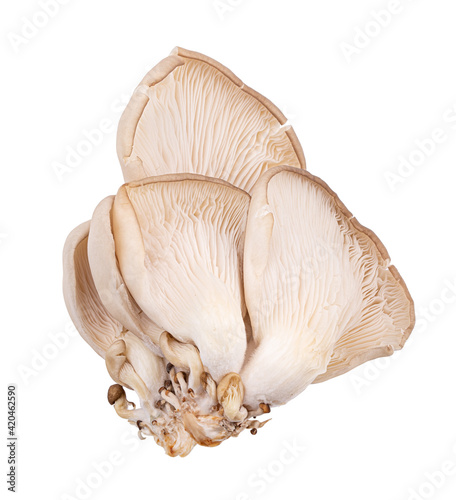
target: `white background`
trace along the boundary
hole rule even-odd
[[[453,0],[375,1],[357,0],[308,2],[260,0],[178,0],[168,1],[62,0],[48,20],[39,1],[1,2],[1,76],[0,109],[2,146],[0,228],[2,355],[2,436],[6,437],[6,386],[12,382],[18,384],[18,499],[209,498],[233,500],[290,498],[367,500],[453,499],[456,493],[455,320],[456,316],[455,203],[456,113],[456,12]],[[197,448],[186,458],[169,458],[151,439],[139,442],[132,427],[117,417],[105,399],[110,380],[102,360],[71,330],[61,291],[61,251],[69,230],[89,218],[100,199],[115,193],[123,181],[115,150],[115,130],[123,105],[144,74],[176,45],[205,53],[224,64],[249,85],[274,101],[289,117],[304,148],[309,170],[327,182],[363,224],[373,229],[384,242],[416,301],[418,324],[404,350],[385,361],[372,362],[334,380],[310,388],[283,408],[273,410],[272,419],[255,437],[246,433],[213,449]],[[84,134],[108,120],[112,125],[92,151],[60,180],[52,167],[84,139]],[[434,134],[441,139],[424,159],[414,149]],[[6,442],[2,447],[2,496],[6,489]],[[416,167],[398,170],[401,156],[414,158]],[[289,446],[297,446],[295,455],[283,451]],[[104,477],[96,472],[102,462]]]

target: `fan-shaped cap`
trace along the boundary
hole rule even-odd
[[[126,286],[119,269],[115,252],[115,248],[111,225],[111,211],[115,196],[108,196],[96,208],[93,215],[88,240],[88,255],[93,279],[103,305],[119,322],[136,335],[156,354],[161,355],[159,344],[160,335],[164,331],[153,323],[141,310],[134,300]]]
[[[105,308],[96,288],[92,275],[87,250],[90,226],[90,222],[85,222],[72,231],[66,241],[63,254],[64,278],[63,292],[66,304],[71,317],[79,333],[96,352],[105,359],[108,370],[113,379],[124,386],[135,390],[141,398],[153,402],[157,397],[157,391],[165,376],[165,370],[162,359],[155,355],[141,340],[131,333],[125,330],[124,326]]]
[[[223,181],[190,174],[161,176],[123,185],[117,194],[112,211],[114,240],[121,273],[134,299],[151,320],[181,342],[192,343],[199,349],[203,365],[207,366],[215,380],[232,371],[238,372],[243,362],[246,345],[246,335],[243,320],[245,309],[242,285],[242,262],[243,244],[248,205],[250,198],[248,194]]]
[[[112,344],[106,354],[105,360],[108,371],[112,379],[116,382],[126,387],[134,390],[144,404],[153,404],[159,397],[158,390],[161,386],[166,375],[163,359],[157,356],[148,348],[144,344],[139,338],[130,332],[126,331],[123,335]]]
[[[89,264],[87,249],[90,220],[75,228],[69,235],[65,243],[63,254],[63,290],[65,302],[71,318],[80,334],[97,353],[104,358],[106,352],[115,341],[117,336],[122,332],[123,326],[107,311],[102,302],[95,286]]]
[[[249,212],[245,248],[244,277],[246,302],[257,347],[241,373],[246,389],[246,404],[255,408],[259,402],[282,404],[299,394],[310,383],[327,379],[345,372],[367,360],[390,354],[403,346],[414,325],[413,301],[395,267],[389,265],[390,259],[385,248],[373,232],[361,225],[323,181],[304,171],[288,167],[280,167],[270,170],[260,178],[253,191]]]
[[[136,90],[119,123],[117,139],[117,149],[125,180],[129,182],[151,176],[179,172],[195,173],[226,180],[249,192],[258,177],[269,168],[283,164],[305,168],[305,159],[299,142],[292,128],[286,124],[286,117],[270,101],[242,83],[230,70],[208,57],[198,53],[176,48],[169,57],[163,60],[146,75]]]

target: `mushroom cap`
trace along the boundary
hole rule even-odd
[[[84,339],[98,354],[104,358],[106,352],[123,330],[123,326],[105,308],[95,286],[89,263],[87,250],[90,220],[75,228],[69,235],[65,243],[63,254],[63,289],[64,299],[71,318],[78,331]]]
[[[125,284],[119,269],[115,251],[115,247],[111,224],[111,211],[115,196],[109,196],[100,202],[96,208],[92,218],[88,240],[88,256],[94,282],[102,302],[106,309],[127,329],[137,335],[155,354],[162,355],[159,345],[160,334],[164,331],[153,323],[143,312],[134,300]]]
[[[117,138],[117,151],[126,182],[169,173],[195,173],[226,180],[248,192],[262,173],[272,167],[283,164],[305,168],[304,154],[294,131],[278,108],[267,99],[241,82],[232,72],[213,59],[198,53],[176,48],[169,57],[163,60],[146,75],[135,91],[119,122]]]
[[[293,398],[314,381],[322,381],[345,372],[367,360],[390,354],[403,346],[414,325],[413,301],[396,268],[392,266],[386,249],[374,233],[360,224],[325,183],[308,172],[284,166],[271,169],[260,178],[252,193],[246,233],[244,264],[244,281],[246,302],[250,317],[256,348],[241,373],[246,389],[245,404],[255,406],[260,402],[282,404]]]
[[[201,385],[201,377],[204,371],[204,368],[201,361],[198,350],[194,345],[181,343],[175,339],[167,332],[163,332],[160,339],[160,346],[167,360],[176,367],[181,368],[191,373],[190,374],[188,385],[192,390],[199,390]]]
[[[108,391],[107,398],[110,405],[114,405],[116,401],[120,398],[125,396],[125,392],[123,387],[119,384],[115,384],[110,386]]]
[[[114,240],[121,273],[134,299],[151,320],[181,342],[194,344],[199,349],[202,361],[216,379],[231,371],[238,371],[245,357],[246,337],[243,316],[245,309],[242,284],[242,262],[244,234],[250,197],[247,193],[223,181],[190,174],[176,174],[145,179],[124,185],[117,194],[112,211]]]
[[[107,369],[111,377],[115,382],[135,391],[138,395],[142,402],[151,403],[158,399],[158,390],[161,386],[166,375],[163,359],[154,354],[137,336],[126,330],[121,337],[114,342],[106,353],[105,360]]]
[[[89,232],[91,227],[90,222],[86,222],[74,229],[68,237],[65,243],[63,255],[63,289],[65,302],[71,318],[80,334],[95,351],[105,359],[108,370],[114,380],[128,388],[134,388],[143,399],[149,391],[154,397],[166,374],[162,359],[156,355],[137,337],[130,332],[126,331],[124,327],[105,307],[95,285],[89,264],[88,251]]]

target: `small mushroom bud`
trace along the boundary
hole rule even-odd
[[[120,384],[114,384],[109,387],[107,398],[110,405],[114,405],[117,400],[123,396],[125,396],[125,392],[123,388]]]
[[[248,413],[246,408],[242,407],[244,396],[244,386],[240,376],[236,373],[229,373],[223,377],[217,387],[217,398],[219,402],[223,407],[225,416],[230,420],[234,422],[244,420]]]
[[[270,406],[268,404],[262,403],[258,405],[260,406],[259,407],[265,414],[270,413]]]

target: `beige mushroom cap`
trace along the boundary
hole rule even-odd
[[[245,85],[229,70],[213,59],[198,53],[176,48],[171,55],[162,61],[146,75],[137,88],[119,123],[117,138],[117,151],[126,182],[143,179],[150,176],[181,172],[195,173],[226,180],[248,192],[262,173],[272,167],[283,164],[305,168],[304,154],[295,133],[280,110],[267,99]]]
[[[162,359],[157,356],[138,338],[126,329],[104,306],[94,282],[88,256],[88,245],[90,222],[85,222],[72,231],[66,241],[63,254],[64,280],[63,288],[65,301],[71,317],[77,329],[81,335],[96,352],[105,359],[108,370],[113,379],[126,387],[136,389],[141,398],[145,398],[148,393],[155,394],[165,378],[165,370]]]
[[[139,337],[154,353],[161,355],[159,344],[160,335],[164,331],[152,322],[137,305],[126,286],[119,269],[115,251],[115,247],[111,224],[111,211],[115,196],[109,196],[100,202],[93,214],[88,241],[88,256],[94,282],[102,302],[106,309],[127,329]]]
[[[391,354],[403,346],[414,325],[413,301],[397,270],[392,266],[386,250],[374,233],[360,224],[324,182],[305,171],[287,167],[276,167],[262,176],[252,192],[245,243],[244,280],[246,303],[249,311],[256,348],[240,375],[246,387],[245,403],[254,407],[260,403],[283,404],[297,395],[310,383],[327,379],[345,372],[370,359]]]
[[[104,307],[94,283],[89,263],[87,249],[90,220],[75,228],[69,235],[65,243],[63,254],[63,291],[65,302],[71,318],[77,329],[86,342],[104,359],[106,352],[122,331],[124,327]]]
[[[117,194],[112,211],[114,236],[117,256],[122,275],[133,297],[149,318],[179,341],[197,345],[202,361],[216,380],[230,371],[239,371],[244,359],[246,344],[246,336],[243,318],[245,311],[242,282],[242,260],[244,235],[249,199],[249,195],[223,181],[189,174],[176,174],[169,176],[162,176],[124,185]]]

